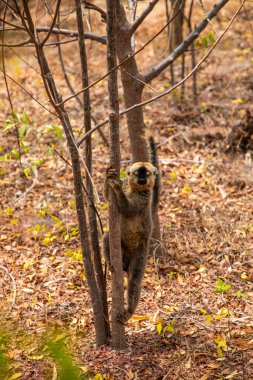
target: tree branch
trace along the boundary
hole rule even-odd
[[[220,42],[232,24],[244,5],[247,0],[243,0],[239,7],[232,18],[223,32],[211,47],[205,55],[189,73],[183,79],[167,90],[149,99],[119,112],[119,116],[121,116],[127,113],[132,111],[133,109],[138,108],[157,100],[170,93],[180,86],[180,85],[188,80],[199,68],[206,59],[207,59],[214,49]],[[85,139],[99,128],[105,125],[109,122],[109,119],[107,119],[97,125],[93,128],[86,134],[80,138],[77,142],[77,145],[80,146]]]
[[[98,6],[87,1],[82,1],[83,4],[86,9],[91,9],[96,11],[100,13],[102,20],[106,22],[107,18],[106,12],[101,8]]]
[[[134,34],[137,29],[142,23],[144,20],[150,13],[158,2],[160,0],[152,0],[147,7],[139,17],[135,20],[131,26],[130,31],[131,35]]]
[[[170,65],[180,56],[184,53],[191,44],[199,35],[206,27],[208,24],[207,17],[199,24],[195,28],[183,42],[178,46],[162,61],[158,65],[151,69],[148,73],[144,75],[144,82],[148,83],[161,73],[164,69]],[[207,14],[208,19],[210,20],[216,16],[219,12],[226,4],[230,0],[220,0]]]
[[[32,42],[31,38],[28,39],[22,42],[15,44],[1,43],[0,46],[3,47],[11,47],[9,48],[16,47],[22,47],[27,45]],[[29,46],[34,46],[32,45],[31,45]]]
[[[145,47],[158,37],[169,24],[174,20],[178,13],[179,13],[180,9],[179,9],[171,19],[151,38],[145,43],[142,47],[132,54],[128,55],[127,58],[126,58],[113,68],[101,77],[87,87],[82,89],[73,95],[65,99],[59,104],[57,106],[63,105],[65,103],[88,89],[94,86],[109,75],[114,71],[127,62],[143,50],[145,49]]]
[[[59,11],[61,3],[61,0],[58,0],[57,3],[55,13],[53,18],[52,23],[50,27],[47,35],[44,39],[41,44],[44,45],[45,45],[46,41],[48,40],[50,36],[53,31],[54,27],[55,26]],[[37,31],[37,28],[36,29]]]
[[[62,34],[69,37],[78,37],[78,31],[74,30],[65,29],[57,28],[52,28],[51,33],[52,34]],[[89,39],[100,43],[106,45],[106,37],[104,36],[97,35],[93,33],[88,32],[84,32],[84,37],[85,39]],[[45,32],[49,32],[50,28],[51,27],[45,26],[39,26],[35,28],[37,33]],[[6,29],[6,33],[8,31],[12,31],[18,29],[25,30],[27,29],[23,26],[17,26],[13,24],[13,26],[15,27]]]

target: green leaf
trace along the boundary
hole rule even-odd
[[[62,132],[62,127],[60,126],[52,125],[48,125],[47,127],[46,125],[46,129],[47,131],[51,131],[55,132],[56,135],[59,140],[62,140],[63,139]]]
[[[208,47],[208,42],[206,37],[204,36],[203,35],[201,42],[202,40],[202,44],[204,47]]]
[[[29,179],[29,175],[31,171],[31,167],[27,167],[29,168],[24,169],[24,173],[27,179],[28,177]]]
[[[16,113],[13,111],[11,112],[12,118],[15,124],[17,124],[19,122],[18,118],[17,113]]]
[[[200,46],[199,40],[195,40],[194,42],[194,46],[195,48],[199,48]]]
[[[209,40],[212,45],[215,41],[213,32],[210,32],[209,35]]]
[[[12,152],[13,155],[16,160],[20,159],[19,158],[19,153],[17,149],[13,149]]]
[[[217,293],[221,293],[227,291],[231,288],[231,285],[227,283],[225,283],[220,277],[217,281],[215,291]]]
[[[239,290],[236,292],[236,296],[239,297],[244,298],[248,297],[248,294],[246,293],[244,293]]]
[[[14,121],[12,121],[8,119],[8,120],[5,121],[3,129],[3,132],[5,132],[10,129],[14,127],[15,125],[16,124],[12,122]]]
[[[57,379],[62,380],[79,380],[81,379],[78,367],[76,364],[71,352],[68,348],[66,344],[65,337],[66,339],[66,334],[60,334],[54,339],[48,339],[46,342],[48,348],[49,354],[55,363],[57,367],[57,372],[58,374]]]
[[[32,121],[30,120],[25,111],[25,109],[22,113],[21,118],[22,122],[26,124],[33,125]]]
[[[32,160],[33,165],[38,166],[42,165],[44,161],[40,159],[38,159],[33,161]]]
[[[121,180],[125,178],[126,177],[126,173],[125,168],[120,168],[120,178]]]
[[[26,125],[22,124],[19,129],[19,137],[21,138],[25,136],[26,134]]]

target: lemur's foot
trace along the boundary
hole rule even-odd
[[[117,317],[118,322],[122,323],[123,324],[127,322],[132,316],[132,313],[127,309],[125,309],[123,313],[120,313]]]

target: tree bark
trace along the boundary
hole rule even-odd
[[[55,109],[61,121],[66,137],[70,154],[72,166],[74,189],[77,215],[84,267],[93,309],[96,338],[96,344],[99,346],[107,343],[107,336],[104,324],[103,313],[103,308],[96,280],[89,246],[87,226],[83,197],[82,176],[78,150],[75,141],[69,118],[63,106],[57,106],[55,105],[61,101],[61,99],[44,53],[43,45],[40,41],[36,32],[27,0],[22,0],[24,11],[21,11],[16,1],[15,2],[20,17],[34,43],[44,85],[51,104]]]
[[[116,201],[116,197],[111,189],[109,192],[109,230],[110,254],[112,265],[114,269],[112,272],[112,346],[117,350],[124,349],[126,346],[125,333],[125,326],[118,320],[118,316],[124,312],[124,279],[122,259],[121,248],[120,223],[118,208]],[[120,165],[120,153],[119,130],[119,109],[118,94],[117,71],[115,70],[108,76],[108,86],[110,113],[109,114],[109,139],[110,165],[119,171]],[[116,7],[118,3],[118,0],[106,0],[107,10],[107,56],[108,72],[116,65]]]
[[[170,0],[171,4],[171,10],[172,8],[171,14],[172,18],[178,11],[177,15],[171,24],[170,31],[170,51],[174,50],[177,46],[181,44],[183,40],[183,30],[184,10],[184,0]]]
[[[145,136],[146,125],[145,127],[143,108],[135,109],[126,115],[133,162],[144,161],[149,161],[149,153]],[[138,79],[143,80],[143,79],[138,70],[137,64],[134,56],[121,66],[121,78],[123,89],[125,107],[128,108],[136,104],[141,103],[144,85]],[[117,9],[117,49],[118,59],[121,63],[128,55],[133,54],[131,43],[132,30],[130,25],[127,20],[124,8],[122,4],[118,4]],[[161,245],[156,243],[161,242],[161,236],[158,216],[156,212],[154,219],[154,229],[150,246],[150,255],[155,251],[156,256],[161,256],[163,252],[162,253]]]
[[[110,330],[107,299],[106,283],[103,271],[99,243],[97,220],[94,205],[94,199],[93,188],[90,176],[92,176],[92,150],[91,135],[85,141],[85,160],[87,168],[87,172],[91,175],[86,174],[86,186],[88,201],[88,213],[90,237],[91,245],[93,253],[96,278],[103,306],[103,313],[105,329],[109,340],[110,334]],[[84,28],[82,16],[81,0],[76,0],[76,5],[77,25],[79,36],[79,41],[78,39],[82,76],[82,85],[84,88],[89,86],[87,60],[84,35]],[[86,134],[91,128],[91,115],[90,96],[89,89],[83,92],[84,125]]]
[[[145,129],[144,117],[142,109],[137,109],[127,113],[127,122],[131,148],[133,162],[142,161],[148,161],[149,157],[146,141],[144,137]],[[128,108],[135,104],[140,103],[142,99],[143,85],[137,79],[142,79],[136,63],[135,57],[133,57],[121,66],[121,79],[123,87],[124,99],[125,107]],[[120,1],[118,2],[117,9],[117,53],[119,61],[121,62],[133,53],[131,45],[131,27],[127,20],[124,8]]]

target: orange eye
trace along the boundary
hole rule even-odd
[[[137,176],[138,176],[139,173],[138,170],[136,170],[132,173]]]
[[[151,175],[151,172],[147,170],[146,175],[149,176]]]

